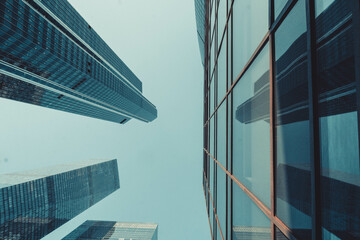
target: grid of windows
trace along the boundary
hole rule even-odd
[[[64,238],[64,240],[86,240],[90,239],[95,240],[120,240],[118,239],[127,240],[158,240],[158,225],[149,223],[128,223],[109,221],[92,221],[88,220],[78,227]]]
[[[202,8],[206,9],[202,20],[197,17],[197,25],[204,24],[205,32],[203,44],[199,41],[204,63],[204,174],[203,184],[212,239],[238,240],[243,239],[314,239],[360,239],[360,159],[359,155],[360,71],[360,9],[358,0],[204,0],[196,1],[197,16]]]
[[[143,96],[141,82],[93,30],[89,28],[85,21],[66,0],[51,1],[47,0],[5,0],[0,2],[0,78],[6,80],[0,80],[0,97],[8,98],[29,103],[116,122],[124,122],[132,118],[148,122],[154,120],[157,116],[157,108]],[[64,97],[72,98],[72,101],[76,104],[88,105],[91,111],[82,108],[74,112],[69,105],[69,109],[61,107],[70,104]],[[21,93],[18,88],[5,79],[16,79],[23,82]],[[34,88],[38,89],[35,99],[31,94]]]
[[[56,166],[49,168],[17,173],[0,175],[0,239],[40,239],[104,198],[119,188],[119,178],[117,164],[117,160],[95,160]]]

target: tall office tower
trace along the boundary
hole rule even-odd
[[[81,225],[65,237],[63,240],[89,240],[87,239],[98,240],[106,239],[113,240],[158,240],[158,225],[149,223],[128,223],[109,221],[90,221],[88,220]]]
[[[94,160],[56,166],[48,168],[17,173],[0,175],[0,239],[39,239],[51,232],[118,189],[120,188],[117,164],[117,159],[113,160]]]
[[[200,48],[203,53],[204,71],[204,175],[203,183],[211,231],[213,239],[314,239],[360,239],[360,160],[359,156],[360,72],[360,9],[358,0],[289,0],[285,1],[267,0],[195,0]]]
[[[149,123],[157,117],[157,108],[142,95],[142,83],[135,75],[76,11],[67,0],[0,0],[0,97],[6,98],[73,113],[124,124],[132,117]]]

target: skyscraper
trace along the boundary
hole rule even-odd
[[[1,0],[0,5],[0,97],[6,98],[73,113],[124,124],[132,117],[149,123],[157,117],[157,108],[142,95],[142,83],[126,65],[110,48],[66,0]]]
[[[360,123],[360,9],[358,0],[289,0],[285,1],[267,0],[195,0],[199,42],[204,68],[204,157],[203,183],[212,239],[314,239],[360,239],[360,159],[359,155]]]
[[[65,164],[43,169],[0,175],[0,239],[39,239],[51,232],[118,189],[119,189],[119,177],[118,173],[117,160],[92,160],[69,164]]]
[[[112,240],[116,240],[120,239],[125,240],[158,240],[158,225],[150,223],[128,223],[109,221],[86,221],[81,225],[65,237],[63,240],[86,240],[90,239],[97,240],[107,239]]]

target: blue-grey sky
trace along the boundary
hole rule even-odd
[[[202,84],[203,72],[198,47],[193,0],[70,0],[70,2],[138,77],[143,83],[144,95],[158,107],[158,117],[153,123],[145,123],[135,120],[122,125],[35,106],[4,99],[0,99],[0,173],[26,170],[68,162],[97,158],[118,158],[120,176],[120,189],[43,239],[60,239],[87,219],[132,222],[154,222],[159,224],[159,239],[164,240],[210,239],[210,235],[202,186],[202,101],[203,97]]]

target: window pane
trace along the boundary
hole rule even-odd
[[[226,94],[226,51],[226,41],[224,41],[223,46],[222,44],[218,60],[218,89],[217,104],[219,104]]]
[[[288,240],[288,239],[276,226],[276,240]]]
[[[268,0],[235,0],[233,6],[233,52],[234,50],[233,61],[234,61],[233,66],[234,69],[233,76],[234,79],[239,75],[243,68],[250,58],[264,37],[268,29]]]
[[[224,101],[222,105],[219,108],[217,112],[217,160],[219,161],[222,166],[226,167],[226,101]]]
[[[351,1],[316,0],[316,26],[318,39],[317,44],[317,53],[318,61],[317,65],[319,86],[318,92],[319,106],[319,112],[321,167],[322,209],[323,239],[358,239],[360,235],[360,180],[358,126],[356,95],[354,56],[353,27],[351,23],[347,23],[351,18]],[[338,34],[328,34],[335,32]]]
[[[289,1],[292,1],[290,0],[275,0],[274,3],[274,11],[275,19],[277,18],[285,6]]]
[[[213,77],[211,82],[210,85],[210,113],[209,111],[210,115],[211,117],[211,115],[214,111],[214,103],[215,99],[214,95],[215,97],[214,92],[215,94],[214,88],[214,84],[215,80],[214,80],[215,78]]]
[[[227,14],[226,13],[227,9],[226,8],[226,1],[228,0],[220,0],[219,4],[218,15],[218,43],[220,47],[221,40],[224,32],[226,21]],[[226,38],[224,38],[225,40],[226,42]]]
[[[296,4],[275,34],[275,39],[276,81],[275,86],[276,122],[277,140],[276,138],[277,150],[277,167],[276,171],[277,177],[276,190],[277,216],[292,229],[296,237],[300,239],[311,239],[311,198],[310,165],[309,158],[310,154],[309,139],[308,92],[307,65],[307,39],[305,1],[300,0]]]
[[[224,171],[217,165],[217,213],[222,233],[225,234],[226,224],[226,175]],[[218,235],[220,235],[220,231],[218,231]]]
[[[241,240],[245,239],[250,240],[256,240],[260,239],[269,240],[271,239],[271,234],[270,221],[258,207],[251,200],[240,188],[236,183],[233,183],[233,221],[232,234],[234,240]]]
[[[269,49],[267,44],[260,54],[240,80],[236,85],[233,91],[233,172],[234,176],[259,198],[262,202],[270,208],[270,135],[269,112]]]

